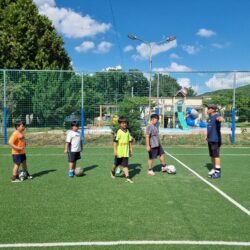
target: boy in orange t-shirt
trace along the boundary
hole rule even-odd
[[[28,166],[27,168],[25,149],[26,145],[25,138],[23,133],[25,129],[25,122],[19,121],[18,120],[15,124],[16,129],[11,136],[9,140],[9,145],[11,146],[12,150],[12,156],[14,164],[12,179],[11,177],[12,182],[19,182],[20,180],[18,174],[18,170],[20,165],[22,164],[23,171],[26,173],[26,178],[28,179],[32,179],[32,177],[28,172]]]

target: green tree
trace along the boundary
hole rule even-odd
[[[148,106],[148,98],[146,97],[134,97],[126,96],[123,101],[119,103],[118,108],[118,117],[123,116],[127,118],[129,123],[128,127],[133,137],[136,141],[141,141],[143,138],[143,130],[142,130],[140,121],[141,113],[143,112],[144,108]],[[118,129],[119,125],[120,124],[116,124],[111,127],[113,132],[114,132]]]
[[[0,68],[17,69],[72,69],[69,57],[63,46],[62,38],[58,35],[50,20],[46,17],[39,14],[36,6],[32,0],[1,0],[0,3]]]

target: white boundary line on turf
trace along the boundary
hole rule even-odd
[[[249,216],[250,216],[250,211],[244,207],[239,203],[232,198],[224,192],[211,183],[201,176],[196,172],[185,164],[172,155],[165,151],[167,154],[167,155],[171,157],[178,162],[187,169],[204,182],[211,187],[226,199],[229,201],[245,213]]]
[[[160,241],[146,240],[136,240],[134,241],[111,241],[89,242],[66,242],[44,243],[26,243],[4,244],[0,244],[0,248],[19,248],[40,247],[57,247],[78,246],[107,246],[128,245],[212,245],[223,246],[221,245],[228,246],[250,246],[250,242],[244,242],[222,241],[184,241],[186,240],[180,241],[174,240],[168,241],[164,240]]]

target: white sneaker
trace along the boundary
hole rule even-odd
[[[167,166],[163,166],[165,167],[161,167],[161,171],[163,172],[167,172]]]
[[[134,183],[131,179],[128,178],[127,177],[125,181],[131,184]]]
[[[153,176],[155,176],[155,174],[153,170],[149,170],[148,173],[148,175]]]
[[[214,168],[212,169],[208,172],[208,175],[213,175],[215,173],[215,169]]]

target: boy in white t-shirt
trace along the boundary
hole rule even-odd
[[[76,167],[76,163],[78,159],[81,159],[81,157],[80,153],[82,149],[81,136],[81,134],[79,130],[79,126],[78,122],[74,121],[71,124],[71,130],[68,130],[67,133],[65,146],[64,151],[65,155],[66,153],[68,154],[69,170],[69,177],[74,177],[74,171]]]

